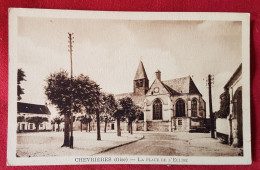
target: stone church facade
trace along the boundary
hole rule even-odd
[[[204,128],[206,119],[206,104],[201,95],[195,84],[190,76],[169,80],[165,81],[161,80],[161,73],[158,69],[155,74],[156,78],[149,87],[149,81],[143,64],[140,60],[140,62],[133,81],[133,93],[127,93],[115,95],[116,100],[127,96],[132,98],[133,101],[142,108],[144,116],[143,115],[143,120],[138,120],[134,126],[134,130],[153,131],[190,131],[193,129]]]

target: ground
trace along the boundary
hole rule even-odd
[[[122,137],[117,137],[115,132],[101,133],[102,141],[96,141],[96,132],[74,132],[74,150],[66,147],[61,148],[63,141],[63,132],[49,132],[29,133],[17,134],[17,156],[22,157],[54,156],[81,156],[104,155],[139,155],[146,156],[144,155],[173,156],[236,156],[241,155],[243,149],[237,148],[233,148],[228,145],[222,144],[219,140],[210,138],[210,134],[208,133],[167,132],[136,132],[132,135],[126,132],[122,132]]]

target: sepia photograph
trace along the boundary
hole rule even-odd
[[[9,12],[9,93],[8,116],[8,146],[7,165],[116,164],[251,164],[250,116],[249,45],[249,13],[176,13],[136,12],[74,11],[64,10],[16,9],[12,8]]]

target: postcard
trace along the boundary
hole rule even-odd
[[[7,165],[17,166],[28,165],[68,165],[91,164],[196,164],[251,164],[250,107],[250,68],[249,37],[250,15],[246,13],[196,13],[89,11],[34,9],[10,8],[9,13],[9,80]]]

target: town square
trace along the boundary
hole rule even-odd
[[[17,18],[16,36],[17,52],[15,67],[15,75],[13,79],[16,87],[15,92],[12,96],[14,105],[9,113],[16,118],[11,129],[15,134],[15,156],[17,160],[25,159],[73,157],[80,159],[100,156],[104,159],[110,156],[117,156],[114,161],[124,161],[124,158],[141,163],[165,161],[189,163],[189,158],[206,157],[215,159],[225,157],[241,159],[249,152],[245,150],[247,145],[245,139],[245,115],[251,112],[245,107],[244,90],[248,93],[248,86],[244,87],[244,82],[249,78],[244,76],[245,72],[244,67],[249,67],[244,63],[242,46],[243,34],[243,22],[238,20],[180,19],[168,18],[175,15],[162,14],[156,19],[144,14],[138,13],[134,15],[129,14],[130,18],[121,18],[113,13],[90,15],[91,11],[84,17],[75,18],[61,17],[32,17],[22,16]]]

